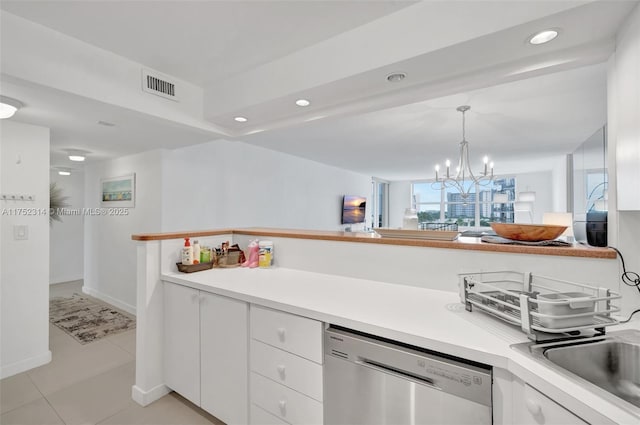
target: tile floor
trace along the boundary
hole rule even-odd
[[[92,424],[127,425],[178,425],[223,424],[219,420],[193,405],[174,392],[144,408],[140,406],[131,399],[131,388],[134,382],[135,372],[135,330],[125,332],[84,345],[80,344],[57,327],[50,325],[50,344],[53,360],[48,364],[0,381],[0,425]],[[81,293],[82,281],[51,285],[50,296],[68,296],[74,293]]]

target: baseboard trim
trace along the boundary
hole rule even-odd
[[[79,275],[77,276],[67,277],[50,279],[49,284],[52,285],[77,281],[83,280],[84,276],[83,275]]]
[[[133,315],[136,315],[136,310],[135,306],[130,305],[112,297],[94,289],[83,285],[82,288],[82,292],[86,294],[104,301],[112,305]]]
[[[35,356],[4,366],[0,367],[0,380],[34,368],[48,363],[52,360],[52,356],[51,351],[47,350],[45,353]]]
[[[144,391],[136,385],[132,385],[132,399],[139,404],[144,407],[161,398],[172,391],[170,388],[163,384],[162,384],[155,387],[148,391]]]

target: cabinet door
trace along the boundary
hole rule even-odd
[[[200,309],[201,331],[201,407],[227,424],[248,424],[248,305],[243,302],[221,296],[202,292]]]
[[[180,285],[164,282],[164,373],[166,385],[196,405],[200,406],[200,346],[199,291]]]
[[[618,34],[616,46],[614,80],[617,84],[615,95],[617,99],[617,104],[612,106],[616,119],[615,125],[616,139],[617,205],[619,210],[640,211],[640,192],[638,188],[640,181],[640,121],[638,117],[640,113],[640,27],[637,23],[640,19],[640,9],[636,9],[626,20]]]
[[[514,385],[513,406],[513,424],[550,425],[586,425],[587,423],[574,414],[532,387],[519,380],[515,380],[513,384]]]

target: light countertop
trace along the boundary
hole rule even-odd
[[[526,335],[516,328],[480,312],[466,312],[457,292],[448,292],[339,276],[281,268],[261,269],[237,269],[216,269],[188,274],[174,272],[162,275],[163,280],[222,295],[380,336],[505,369],[527,382],[592,423],[639,423],[640,417],[609,402],[544,365],[511,349],[509,345],[528,341]],[[640,328],[640,321],[636,319],[625,326],[615,326],[608,329]]]

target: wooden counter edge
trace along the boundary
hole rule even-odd
[[[150,241],[224,235],[229,234],[276,237],[299,239],[322,240],[407,246],[442,248],[504,253],[514,253],[608,259],[616,259],[616,253],[613,249],[582,246],[562,247],[536,246],[498,244],[471,242],[466,242],[460,239],[453,241],[409,239],[382,238],[370,233],[366,233],[331,231],[321,231],[290,229],[243,228],[245,229],[227,229],[162,233],[136,234],[131,236],[132,240],[139,241]]]

